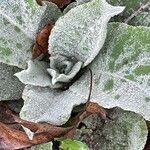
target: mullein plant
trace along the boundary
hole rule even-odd
[[[148,132],[145,120],[150,120],[150,28],[145,26],[132,26],[125,23],[115,22],[114,16],[123,13],[119,16],[126,16],[129,5],[126,8],[122,6],[112,6],[104,0],[79,0],[66,8],[63,13],[55,4],[49,2],[43,1],[43,5],[39,6],[34,0],[3,0],[0,4],[0,75],[0,100],[12,100],[21,98],[21,94],[24,101],[24,105],[21,110],[20,117],[26,120],[34,122],[46,122],[55,125],[63,125],[69,118],[73,107],[86,102],[89,89],[89,68],[92,72],[93,76],[93,84],[91,97],[90,101],[96,103],[105,108],[121,107],[112,112],[113,121],[105,125],[103,130],[111,130],[109,136],[104,136],[116,150],[123,148],[129,150],[142,150],[146,143]],[[32,46],[34,43],[37,32],[49,22],[56,22],[49,37],[48,46],[48,52],[50,55],[50,62],[44,61],[41,57],[33,60],[32,57]],[[81,76],[65,90],[59,90],[71,82],[75,79],[77,74]],[[102,150],[106,150],[106,144],[101,147]]]

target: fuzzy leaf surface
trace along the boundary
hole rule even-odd
[[[48,143],[47,143],[35,146],[31,147],[30,150],[52,150],[52,143],[50,142]]]
[[[1,63],[0,64],[0,101],[3,100],[13,100],[20,99],[21,97],[24,86],[24,84],[23,84],[14,76],[12,75],[17,72],[22,70],[16,67],[12,66],[11,66]]]
[[[124,7],[115,7],[110,5],[104,0],[93,0],[92,2],[86,3],[82,5],[80,5],[71,10],[65,15],[64,16],[59,18],[54,27],[52,30],[49,40],[49,52],[53,59],[53,56],[62,55],[70,58],[73,57],[80,61],[84,62],[83,66],[87,66],[95,57],[103,46],[106,37],[107,29],[107,24],[111,17],[112,17],[120,13],[124,10]]]
[[[57,84],[61,84],[70,82],[80,70],[83,67],[89,64],[96,56],[103,45],[106,37],[107,29],[107,24],[111,17],[120,13],[123,11],[124,7],[115,7],[110,5],[104,0],[94,0],[94,1],[81,5],[77,7],[60,18],[56,23],[51,32],[49,39],[49,52],[51,56],[50,59],[50,66],[47,70],[51,79],[51,85],[53,85],[53,88],[57,87]],[[27,72],[23,71],[22,74],[26,77]],[[20,80],[23,81],[20,75],[18,74]],[[24,84],[30,84],[25,81]],[[30,68],[32,74],[34,74]],[[31,85],[37,85],[32,83]],[[31,78],[31,82],[33,82]]]
[[[45,1],[44,6],[40,6],[34,1],[36,0],[30,1],[32,0],[5,0],[0,2],[0,29],[1,27],[0,34],[0,62],[2,62],[11,65],[17,66],[23,69],[26,65],[26,61],[30,59],[31,57],[31,49],[33,44],[34,38],[39,29],[44,25],[50,21],[55,21],[61,14],[60,10],[54,4],[46,2]]]
[[[101,107],[112,108],[118,106],[123,109],[132,111],[141,114],[145,119],[150,120],[150,83],[149,85],[150,77],[150,71],[149,67],[150,61],[150,29],[147,27],[135,27],[120,23],[110,23],[106,42],[103,48],[100,53],[89,67],[90,67],[93,73],[93,86],[92,90],[91,101],[98,103]],[[21,116],[25,119],[30,120],[37,122],[44,121],[54,124],[62,124],[67,121],[70,115],[73,106],[78,105],[87,101],[87,97],[89,92],[89,73],[88,71],[78,80],[66,91],[56,91],[48,88],[32,87],[26,87],[23,94],[23,99],[25,100],[25,104],[21,112]]]
[[[133,111],[142,115],[145,119],[150,120],[150,76],[150,28],[146,27],[135,27],[120,23],[111,23],[109,26],[108,37],[103,48],[101,52],[90,66],[93,73],[93,89],[91,97],[91,101],[95,102],[106,108],[111,108],[117,106],[121,107],[123,109]],[[85,76],[83,76],[69,89],[85,97],[88,91],[84,89],[88,84],[85,79]]]
[[[27,85],[25,88],[23,93],[24,105],[20,113],[21,118],[23,118],[23,119],[35,122],[47,122],[51,124],[58,125],[64,124],[69,118],[73,107],[82,103],[84,103],[87,101],[86,100],[76,93],[68,91],[63,91],[55,90],[45,87],[39,87],[31,86]]]

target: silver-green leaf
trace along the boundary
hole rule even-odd
[[[148,12],[142,12],[137,15],[134,17],[133,16],[133,20],[132,18],[128,23],[135,26],[146,26],[150,27],[150,11]],[[149,6],[150,8],[150,5]]]
[[[54,27],[49,38],[49,52],[51,55],[50,60],[52,61],[56,61],[58,62],[61,58],[58,57],[65,57],[76,64],[79,61],[83,62],[82,68],[83,67],[84,67],[91,63],[92,61],[96,56],[99,52],[103,45],[106,37],[107,29],[107,24],[111,17],[112,17],[120,13],[124,10],[124,7],[115,7],[110,5],[105,1],[107,0],[93,0],[92,2],[86,3],[78,6],[72,9],[66,14],[63,16],[59,18]],[[66,64],[59,66],[61,64],[59,61],[57,68],[64,68],[64,72],[67,70],[72,70],[72,65],[71,67]],[[51,69],[52,69],[56,72],[55,67],[51,65]],[[63,73],[59,71],[60,75]],[[56,65],[56,62],[52,64]]]
[[[135,27],[120,23],[110,23],[109,26],[108,36],[105,44],[99,55],[95,59],[91,65],[89,66],[93,73],[93,86],[92,90],[91,101],[95,102],[102,106],[107,108],[111,108],[117,106],[121,107],[123,109],[132,111],[141,114],[145,119],[150,120],[150,83],[149,85],[150,77],[150,71],[149,67],[150,61],[150,29],[147,27]],[[25,100],[25,104],[21,112],[23,118],[37,122],[44,121],[51,123],[61,124],[67,121],[70,115],[73,106],[86,102],[89,91],[89,82],[90,78],[88,70],[83,76],[79,79],[66,91],[53,90],[48,88],[32,87],[27,86],[23,94],[23,99]]]
[[[108,36],[104,46],[100,53],[89,67],[92,69],[93,75],[93,89],[92,93],[91,100],[98,103],[104,107],[109,108],[113,107],[118,106],[125,110],[129,110],[141,114],[145,119],[150,120],[150,41],[150,28],[146,27],[135,27],[120,23],[111,23],[109,26]],[[88,84],[85,79],[85,75],[84,75],[69,89],[85,97],[88,91],[84,89]]]
[[[78,60],[84,62],[84,66],[87,66],[95,57],[99,52],[103,45],[106,37],[107,29],[107,24],[111,17],[112,17],[120,13],[124,10],[124,7],[115,7],[110,5],[104,0],[93,0],[93,1],[76,7],[70,11],[65,15],[59,18],[54,27],[52,30],[49,40],[49,52],[51,55],[51,57],[58,55],[62,55],[68,57],[74,57]]]
[[[13,100],[20,99],[22,97],[23,87],[24,89],[24,84],[23,84],[18,80],[19,79],[15,77],[14,74],[15,73],[19,71],[20,71],[22,70],[16,67],[12,66],[11,66],[1,63],[0,64],[0,101],[3,100]]]
[[[31,86],[27,85],[25,88],[23,93],[24,105],[20,113],[21,118],[23,118],[23,119],[35,122],[47,122],[51,124],[58,125],[64,124],[69,118],[72,110],[74,106],[81,104],[86,102],[86,99],[85,99],[76,93],[69,91],[70,90],[65,91],[50,89],[49,87],[45,87]]]
[[[0,29],[1,27],[0,34],[0,62],[6,63],[7,64],[16,66],[21,68],[25,68],[27,60],[31,59],[31,47],[32,49],[34,39],[36,34],[40,28],[50,21],[55,21],[61,14],[60,10],[58,9],[56,5],[51,3],[45,2],[44,1],[43,6],[39,6],[36,2],[35,0],[31,1],[32,0],[4,0],[0,2]]]

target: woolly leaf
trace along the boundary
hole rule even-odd
[[[75,0],[77,1],[77,5],[83,4],[89,2],[93,0]]]
[[[142,115],[145,119],[150,120],[150,41],[150,28],[146,27],[133,27],[125,24],[115,23],[111,23],[109,27],[108,37],[104,46],[101,52],[90,66],[92,70],[93,74],[93,89],[92,93],[91,100],[92,101],[96,102],[102,106],[107,108],[111,108],[117,106],[121,107],[123,109],[133,111]],[[85,79],[85,75],[81,78],[69,89],[75,92],[83,96],[81,97],[86,97],[88,91],[85,88],[88,84]]]
[[[83,62],[82,68],[88,65],[95,57],[99,52],[103,45],[106,37],[107,29],[107,24],[111,17],[120,13],[123,11],[124,7],[115,7],[110,5],[104,0],[93,0],[92,2],[86,3],[82,5],[80,5],[71,10],[57,21],[54,27],[51,32],[51,34],[49,40],[49,52],[51,55],[50,60],[53,61],[52,65],[50,66],[52,70],[50,71],[55,73],[59,72],[59,73],[61,77],[62,72],[68,72],[66,71],[68,70],[72,70],[73,66],[68,64],[72,62],[75,64],[79,61]],[[56,68],[62,68],[63,71],[61,72],[57,71]],[[57,83],[57,78],[55,78],[52,74],[52,82],[54,79]],[[61,57],[67,57],[66,58],[66,59],[64,58],[64,63],[62,60],[60,64]],[[70,79],[69,77],[68,82]],[[59,74],[58,77],[59,79]]]
[[[71,10],[73,8],[77,6],[77,2],[73,2],[71,3],[64,9],[63,14],[65,14]]]
[[[16,68],[18,67],[11,66],[1,63],[0,64],[0,101],[3,100],[13,100],[20,99],[21,97],[21,96],[24,86],[14,75],[13,77],[13,74],[21,70],[22,69]]]
[[[31,147],[30,150],[52,150],[52,143],[50,142],[48,143],[47,143],[35,146]]]
[[[30,1],[32,0],[3,0],[0,4],[0,29],[1,27],[0,34],[0,62],[20,67],[20,68],[24,68],[26,65],[26,61],[30,59],[31,57],[31,50],[33,43],[33,42],[35,35],[38,31],[38,29],[50,21],[56,20],[60,15],[61,13],[60,11],[55,4],[50,3],[46,2],[45,1],[44,6],[40,6],[34,1],[36,0]]]
[[[91,97],[91,101],[96,102],[102,106],[107,108],[111,108],[117,106],[121,107],[123,109],[133,111],[142,115],[145,119],[150,120],[150,93],[150,86],[149,82],[150,78],[150,71],[149,67],[150,61],[150,33],[150,29],[146,27],[133,27],[125,24],[117,23],[110,23],[109,28],[108,37],[104,46],[100,53],[89,67],[92,69],[93,75],[93,88]],[[48,88],[32,87],[27,87],[23,94],[23,99],[25,100],[25,104],[21,112],[21,116],[26,119],[34,121],[45,121],[50,123],[59,124],[66,122],[70,115],[73,106],[86,102],[89,91],[89,73],[85,71],[85,74],[79,79],[66,91],[53,90]]]
[[[17,76],[22,83],[31,85],[45,87],[47,86],[52,87],[51,83],[51,79],[49,74],[48,73],[46,69],[49,67],[49,63],[40,61],[34,61],[30,60],[28,63],[28,68],[27,70],[23,70],[20,72],[15,74],[15,76]],[[60,87],[58,86],[56,85],[56,87]]]
[[[71,92],[68,89],[67,91],[53,90],[49,88],[31,86],[27,85],[29,86],[26,86],[23,93],[24,105],[20,113],[21,118],[23,118],[23,119],[35,122],[47,122],[51,124],[58,125],[64,124],[69,118],[72,110],[73,106],[81,104],[86,102],[86,99],[85,99],[81,97],[77,93]]]

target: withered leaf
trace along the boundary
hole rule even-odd
[[[1,103],[0,104],[0,121],[3,121],[1,122],[0,123],[0,150],[11,150],[25,148],[30,147],[34,145],[40,144],[48,142],[52,140],[56,137],[59,137],[64,135],[68,132],[74,128],[72,127],[59,127],[55,126],[45,123],[35,123],[27,121],[21,119],[17,116],[5,105]],[[29,129],[33,132],[34,132],[34,135],[32,140],[29,139],[25,132],[22,131],[16,128],[15,129],[10,125],[21,125]],[[6,120],[5,118],[6,116]],[[2,123],[3,122],[5,123]]]
[[[101,106],[96,103],[92,102],[88,102],[90,103],[87,103],[86,110],[88,113],[91,113],[94,114],[92,113],[97,114],[103,119],[106,119],[107,117],[107,113],[105,109]]]
[[[66,5],[70,3],[72,1],[70,0],[45,0],[53,3],[54,3],[60,8],[61,8]],[[44,0],[36,0],[39,5],[42,5],[42,1]]]
[[[105,109],[96,103],[95,103],[88,101],[87,102],[85,106],[85,110],[82,112],[78,114],[74,117],[70,118],[66,124],[66,126],[74,126],[74,128],[65,134],[64,137],[69,138],[73,138],[75,134],[75,132],[81,122],[86,118],[93,114],[97,114],[100,117],[105,120],[107,119],[107,113]]]
[[[24,132],[17,130],[11,128],[4,124],[0,122],[0,134],[1,132],[0,137],[0,150],[12,150],[24,148],[32,146],[35,143],[33,142],[32,144],[31,140],[30,142],[27,136]]]
[[[46,25],[41,29],[42,30],[38,32],[36,38],[35,43],[32,50],[32,58],[34,59],[41,55],[42,54],[46,54],[48,51],[48,39],[51,31],[53,27],[53,23],[50,23]]]

